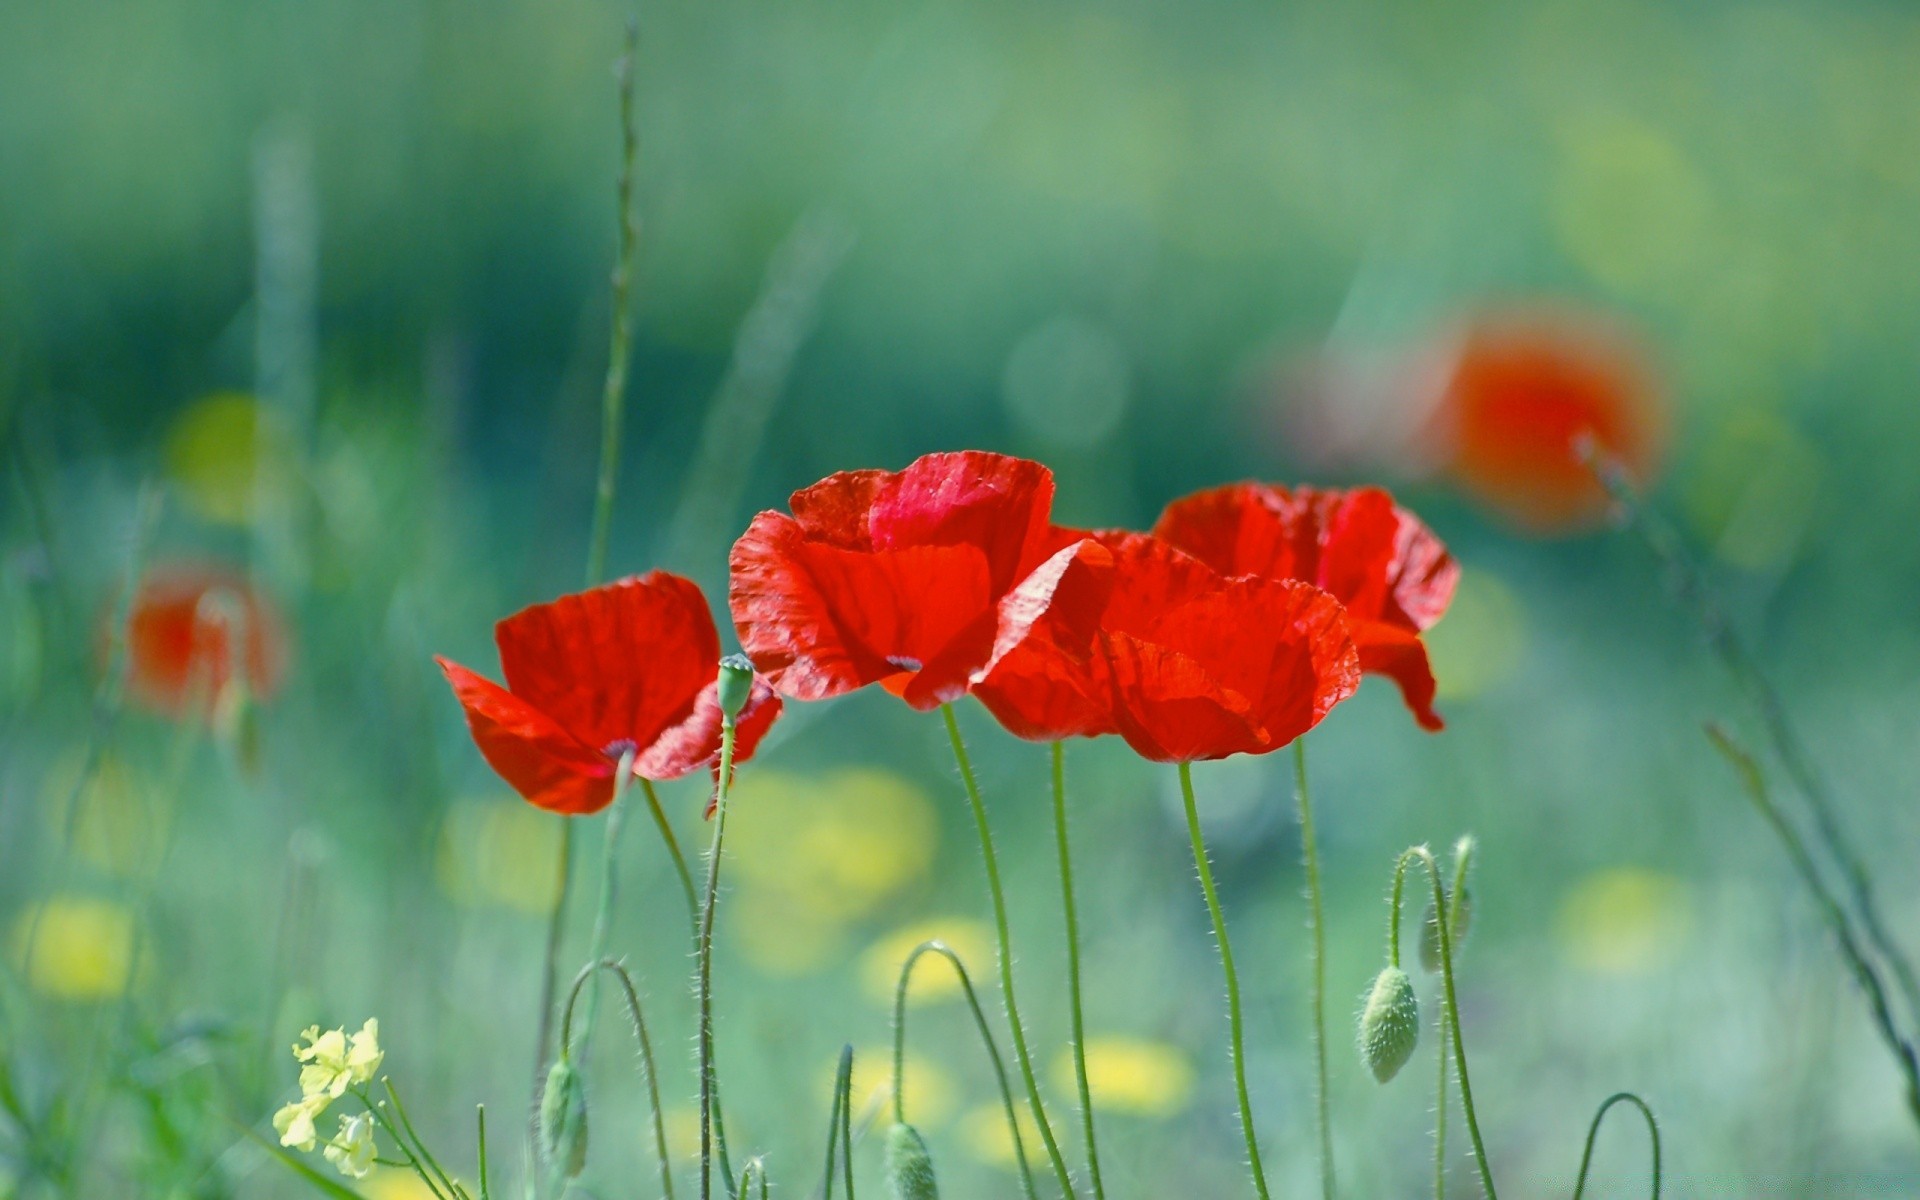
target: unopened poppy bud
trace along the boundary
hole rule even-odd
[[[1410,1059],[1418,1042],[1420,1021],[1418,1002],[1410,977],[1401,968],[1389,966],[1378,975],[1366,1000],[1359,1023],[1359,1045],[1364,1061],[1380,1083],[1389,1082]]]
[[[938,1191],[931,1158],[923,1139],[913,1127],[904,1123],[896,1123],[889,1129],[885,1153],[887,1179],[896,1200],[938,1200]]]
[[[1448,899],[1449,920],[1448,935],[1450,949],[1456,958],[1470,928],[1472,911],[1472,890],[1463,886],[1457,895]],[[1438,924],[1434,907],[1431,900],[1425,908],[1419,945],[1419,958],[1423,968],[1429,973],[1439,973],[1443,966]]]
[[[550,1069],[541,1097],[540,1118],[543,1157],[549,1168],[563,1171],[566,1178],[575,1178],[585,1167],[588,1142],[587,1111],[584,1078],[568,1059],[561,1057]]]
[[[754,680],[754,669],[752,663],[743,655],[735,654],[723,658],[720,663],[718,678],[718,701],[725,719],[730,725],[744,709],[750,696]]]

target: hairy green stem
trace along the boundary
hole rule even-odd
[[[1436,1024],[1439,1044],[1435,1118],[1435,1153],[1434,1178],[1435,1200],[1444,1200],[1446,1175],[1446,1131],[1448,1100],[1449,1051],[1451,1037],[1444,1010],[1437,1017]],[[1456,846],[1452,886],[1447,895],[1447,911],[1437,914],[1436,919],[1445,922],[1451,933],[1454,920],[1453,914],[1462,901],[1472,850],[1472,841],[1463,838]]]
[[[851,1076],[853,1053],[851,1045],[845,1045],[840,1052],[834,1086],[833,1101],[829,1117],[824,1171],[820,1194],[827,1200],[832,1200],[838,1144],[846,1140],[845,1170],[848,1200],[852,1200],[851,1143],[848,1137]]]
[[[892,1105],[895,1122],[905,1123],[904,1090],[906,1007],[912,973],[921,957],[930,953],[945,958],[956,972],[991,1064],[1001,1095],[1026,1200],[1038,1200],[1018,1120],[1014,1098],[1003,1060],[969,974],[957,953],[937,939],[920,943],[906,958],[895,990]]]
[[[624,966],[613,958],[601,958],[591,962],[579,972],[573,983],[562,1019],[561,1042],[563,1050],[570,1045],[573,1011],[584,984],[601,971],[611,972],[622,987],[642,1064],[649,1105],[653,1137],[663,1192],[666,1200],[673,1200],[674,1190],[654,1053],[637,988]],[[589,991],[589,1014],[593,1008]]]
[[[1316,1119],[1323,1200],[1333,1200],[1336,1191],[1329,1104],[1329,1075],[1325,1010],[1326,982],[1323,898],[1305,753],[1304,735],[1293,742],[1296,797],[1301,830],[1302,848],[1309,902],[1313,1040],[1316,1069]]]
[[[715,1077],[712,1002],[712,943],[729,792],[732,779],[736,726],[731,716],[723,722],[719,769],[713,819],[713,833],[708,855],[706,884],[697,943],[698,1048],[700,1081],[701,1200],[711,1200],[712,1184]],[[727,1194],[735,1192],[730,1170],[724,1167]]]
[[[1051,754],[1053,809],[1060,870],[1066,938],[1072,1045],[1080,1112],[1088,1159],[1090,1182],[1096,1200],[1105,1200],[1096,1140],[1095,1121],[1086,1060],[1078,922],[1074,891],[1067,816],[1063,742],[1055,741],[1050,746]]]
[[[600,993],[597,974],[590,967],[604,958],[610,933],[617,892],[617,848],[625,817],[624,795],[632,775],[636,751],[629,747],[621,753],[616,769],[611,800],[606,810],[605,840],[600,895],[591,937],[588,960],[590,978],[586,992],[584,1030],[578,1055],[583,1064],[586,1060],[597,1023]],[[563,1030],[560,1046],[563,1053],[569,1053],[570,1041]]]
[[[1459,1015],[1455,983],[1450,920],[1436,919],[1444,990],[1444,1013],[1449,1025],[1464,1114],[1487,1200],[1497,1200],[1497,1194],[1477,1119]],[[1400,913],[1405,870],[1408,863],[1417,860],[1425,866],[1431,883],[1436,917],[1447,912],[1447,902],[1439,869],[1429,849],[1424,846],[1416,846],[1402,853],[1396,862],[1390,912],[1390,962],[1399,967],[1399,941]]]
[[[1620,1092],[1609,1097],[1600,1105],[1591,1122],[1587,1135],[1577,1179],[1574,1200],[1581,1200],[1584,1194],[1593,1153],[1598,1133],[1605,1116],[1614,1105],[1623,1101],[1630,1103],[1639,1109],[1647,1124],[1651,1143],[1651,1200],[1660,1200],[1662,1176],[1662,1157],[1660,1132],[1657,1120],[1651,1109],[1641,1097],[1631,1092]]]
[[[1059,1149],[1042,1102],[1016,1000],[1008,916],[988,820],[975,774],[950,703],[941,709],[977,827],[995,920],[998,964],[1003,999],[1016,1058],[1028,1096],[1029,1104],[1064,1197],[1076,1197],[1068,1169]]]
[[[1194,860],[1218,945],[1227,991],[1231,1057],[1242,1129],[1248,1156],[1248,1163],[1256,1194],[1263,1200],[1268,1200],[1269,1194],[1260,1155],[1246,1078],[1242,1008],[1239,983],[1227,931],[1203,837],[1192,785],[1190,763],[1183,761],[1177,766]]]

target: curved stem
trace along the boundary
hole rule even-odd
[[[975,775],[951,705],[946,703],[941,709],[969,800],[979,836],[995,920],[1000,983],[1013,1044],[1033,1115],[1064,1197],[1072,1199],[1076,1194],[1043,1106],[1015,996],[1008,917],[988,820]]]
[[[1081,1118],[1088,1158],[1091,1187],[1097,1200],[1105,1200],[1095,1133],[1095,1121],[1086,1062],[1078,924],[1071,863],[1066,803],[1063,742],[1054,741],[1051,746],[1053,810],[1059,859],[1066,938],[1073,1055]]]
[[[1487,1200],[1498,1199],[1477,1120],[1459,1016],[1453,966],[1452,937],[1449,920],[1436,919],[1441,954],[1445,1015],[1449,1024],[1464,1114]],[[1402,853],[1395,866],[1390,924],[1392,941],[1390,951],[1393,965],[1397,966],[1401,899],[1405,870],[1408,863],[1417,860],[1425,866],[1431,883],[1436,915],[1446,913],[1447,903],[1438,867],[1428,847],[1416,846]]]
[[[1227,932],[1203,838],[1192,786],[1190,764],[1181,761],[1178,770],[1191,845],[1204,897],[1211,917],[1225,977],[1228,1000],[1231,1056],[1242,1128],[1248,1155],[1250,1171],[1257,1195],[1263,1200],[1268,1200],[1269,1193],[1262,1166],[1246,1079],[1240,989]]]
[[[711,1200],[712,1184],[715,1075],[712,1006],[712,942],[729,791],[731,784],[736,727],[730,718],[723,723],[718,780],[713,818],[713,835],[708,854],[706,886],[697,941],[698,1046],[700,1081],[701,1200]],[[730,1196],[734,1190],[730,1169],[726,1171],[726,1190]]]
[[[1311,956],[1313,1044],[1316,1068],[1316,1113],[1323,1200],[1333,1200],[1336,1190],[1329,1107],[1329,1077],[1325,1009],[1325,940],[1322,891],[1305,754],[1305,740],[1303,735],[1293,742],[1296,795],[1301,829],[1302,849],[1309,900]]]
[[[1637,1107],[1645,1119],[1650,1134],[1652,1167],[1651,1182],[1653,1200],[1658,1200],[1661,1193],[1662,1167],[1661,1141],[1658,1123],[1651,1109],[1640,1096],[1631,1092],[1621,1092],[1608,1097],[1599,1107],[1592,1120],[1587,1136],[1577,1179],[1574,1200],[1580,1200],[1584,1193],[1592,1156],[1600,1127],[1608,1111],[1617,1103],[1625,1101]]]
[[[905,1123],[903,1092],[905,1048],[906,1002],[912,973],[921,956],[930,953],[944,957],[956,972],[990,1061],[1001,1095],[1025,1195],[1030,1200],[1038,1199],[1027,1158],[1011,1088],[1004,1063],[968,972],[956,952],[938,939],[921,943],[906,957],[895,992],[894,1015],[893,1110],[895,1122]]]
[[[587,964],[575,977],[562,1018],[561,1041],[563,1048],[569,1045],[573,1011],[584,984],[603,970],[612,973],[622,986],[642,1063],[662,1187],[666,1200],[673,1200],[673,1185],[654,1055],[637,987],[623,965],[613,958],[602,958]],[[590,1013],[593,1006],[590,991],[588,1008]]]

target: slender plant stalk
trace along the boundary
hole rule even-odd
[[[846,1128],[846,1111],[850,1106],[850,1089],[853,1052],[851,1045],[845,1045],[840,1053],[833,1091],[833,1100],[829,1117],[824,1171],[820,1194],[827,1200],[833,1198],[837,1149]],[[847,1149],[847,1191],[851,1200],[851,1147],[849,1142]]]
[[[998,965],[1003,999],[1017,1061],[1028,1096],[1029,1105],[1046,1148],[1064,1198],[1076,1197],[1068,1170],[1053,1133],[1042,1102],[1016,1000],[1007,909],[988,822],[975,774],[950,703],[941,709],[977,827],[996,925]]]
[[[1823,848],[1842,873],[1869,947],[1887,963],[1901,990],[1911,1019],[1920,1021],[1920,980],[1910,958],[1889,932],[1881,915],[1865,862],[1840,825],[1833,800],[1789,718],[1778,691],[1760,667],[1726,615],[1703,570],[1689,554],[1681,537],[1638,493],[1621,464],[1589,444],[1582,448],[1586,460],[1656,559],[1668,568],[1682,601],[1691,607],[1712,649],[1759,714],[1769,742],[1806,804]]]
[[[663,1192],[666,1200],[673,1200],[674,1190],[654,1053],[637,988],[624,966],[615,959],[604,957],[591,962],[579,972],[572,985],[561,1022],[561,1044],[563,1048],[571,1045],[571,1030],[574,1008],[584,984],[603,970],[612,973],[622,987],[642,1064],[648,1096],[653,1137]],[[589,1009],[592,1003],[589,992]]]
[[[1434,1148],[1434,1200],[1445,1200],[1446,1178],[1446,1146],[1449,1073],[1449,1056],[1450,1039],[1445,1012],[1437,1016],[1436,1024],[1439,1042],[1438,1059],[1438,1083],[1436,1093]]]
[[[1719,726],[1710,722],[1706,727],[1707,737],[1736,770],[1751,802],[1785,848],[1796,871],[1833,934],[1846,963],[1869,1002],[1876,1031],[1892,1055],[1905,1080],[1909,1110],[1920,1121],[1920,1057],[1911,1041],[1898,1030],[1887,991],[1844,907],[1821,876],[1802,837],[1774,800],[1758,763]]]
[[[1038,1200],[1018,1120],[1013,1094],[1003,1060],[969,974],[956,952],[938,939],[921,943],[906,957],[896,989],[894,1004],[894,1045],[892,1101],[894,1121],[905,1124],[904,1090],[906,1005],[912,972],[920,959],[930,953],[945,958],[956,972],[991,1064],[1001,1095],[1026,1200]]]
[[[1269,1194],[1259,1151],[1245,1071],[1243,1024],[1240,989],[1227,931],[1203,837],[1192,785],[1190,763],[1180,762],[1178,770],[1191,845],[1197,871],[1217,941],[1227,989],[1231,1056],[1241,1123],[1247,1151],[1249,1167],[1256,1194],[1263,1200],[1268,1200]]]
[[[1080,1112],[1088,1159],[1090,1182],[1096,1200],[1105,1200],[1095,1133],[1095,1120],[1086,1061],[1078,923],[1072,873],[1067,816],[1063,743],[1055,740],[1051,745],[1053,808],[1059,859],[1066,936],[1072,1043]]]
[[[634,68],[638,43],[638,26],[629,22],[625,50],[618,67],[622,136],[622,166],[617,187],[618,219],[617,249],[611,277],[610,334],[608,362],[603,392],[600,458],[585,573],[585,587],[592,588],[603,579],[609,532],[616,491],[631,341],[631,277],[638,230],[633,204],[637,157],[637,124],[634,101]],[[573,820],[564,817],[556,871],[556,895],[549,917],[543,961],[534,1068],[534,1093],[537,1097],[546,1071],[558,977],[558,951],[565,924],[565,909],[574,854]]]
[[[480,1190],[480,1200],[491,1200],[486,1124],[486,1112],[484,1104],[479,1104],[476,1110],[477,1134],[478,1182]]]
[[[1599,1107],[1590,1124],[1581,1161],[1573,1200],[1582,1200],[1598,1132],[1607,1113],[1615,1104],[1625,1101],[1637,1107],[1645,1119],[1649,1132],[1651,1144],[1651,1178],[1652,1200],[1659,1200],[1662,1180],[1662,1160],[1660,1130],[1654,1113],[1642,1098],[1631,1092],[1621,1092],[1608,1097]]]
[[[1309,903],[1313,1039],[1316,1068],[1316,1115],[1323,1200],[1333,1200],[1336,1191],[1329,1104],[1329,1076],[1325,1009],[1326,981],[1323,899],[1305,753],[1304,735],[1293,742],[1296,794]]]
[[[713,1137],[715,1081],[712,1003],[712,944],[730,786],[732,779],[736,725],[730,717],[723,724],[712,838],[708,854],[706,885],[697,944],[697,989],[699,1012],[698,1042],[700,1096],[701,1200],[712,1200]],[[734,1194],[731,1172],[723,1167],[728,1195]]]
[[[581,1036],[578,1057],[583,1064],[587,1060],[597,1021],[600,994],[598,975],[590,967],[605,958],[617,893],[617,849],[625,818],[624,796],[630,780],[636,751],[630,747],[622,752],[615,773],[612,798],[606,810],[605,839],[600,897],[590,940],[588,982],[585,1000],[584,1030]],[[570,1042],[563,1031],[560,1045],[566,1053]]]
[[[1436,923],[1441,954],[1444,995],[1444,1012],[1449,1025],[1464,1114],[1487,1200],[1497,1200],[1497,1194],[1477,1120],[1460,1022],[1454,975],[1450,921],[1440,918]],[[1446,913],[1447,902],[1438,866],[1427,846],[1416,846],[1402,853],[1396,863],[1391,901],[1389,958],[1393,966],[1399,967],[1400,914],[1405,871],[1408,863],[1417,860],[1425,866],[1433,889],[1433,899],[1436,916]]]
[[[462,1191],[449,1176],[417,1133],[390,1077],[382,1076],[382,1084],[407,1135],[436,1176],[449,1193],[460,1195]]]

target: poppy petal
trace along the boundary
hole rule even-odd
[[[1385,675],[1396,683],[1406,704],[1422,728],[1435,733],[1444,730],[1445,723],[1432,706],[1437,690],[1425,645],[1417,635],[1381,622],[1356,622],[1354,633],[1361,669],[1367,673]]]
[[[572,736],[549,716],[499,686],[454,662],[435,656],[466,715],[470,731],[484,758],[509,785],[536,807],[576,816],[601,810],[611,801],[616,763]]]
[[[589,746],[599,749],[630,740],[644,751],[667,727],[686,719],[702,689],[713,681],[719,657],[718,634],[705,598],[694,582],[663,571],[655,571],[526,608],[496,625],[496,637],[508,688]]]
[[[722,717],[716,680],[702,689],[687,717],[667,730],[635,760],[635,773],[651,779],[674,779],[708,765],[717,770],[722,731]],[[757,744],[781,713],[781,702],[767,681],[756,679],[747,703],[737,718],[733,761],[737,764],[750,760]]]
[[[1207,667],[1175,649],[1115,632],[1101,638],[1105,676],[1112,698],[1111,710],[1118,730],[1131,748],[1150,761],[1179,762],[1220,758],[1236,753],[1255,753],[1266,747],[1266,733],[1253,720],[1251,703],[1242,695],[1221,687]]]

